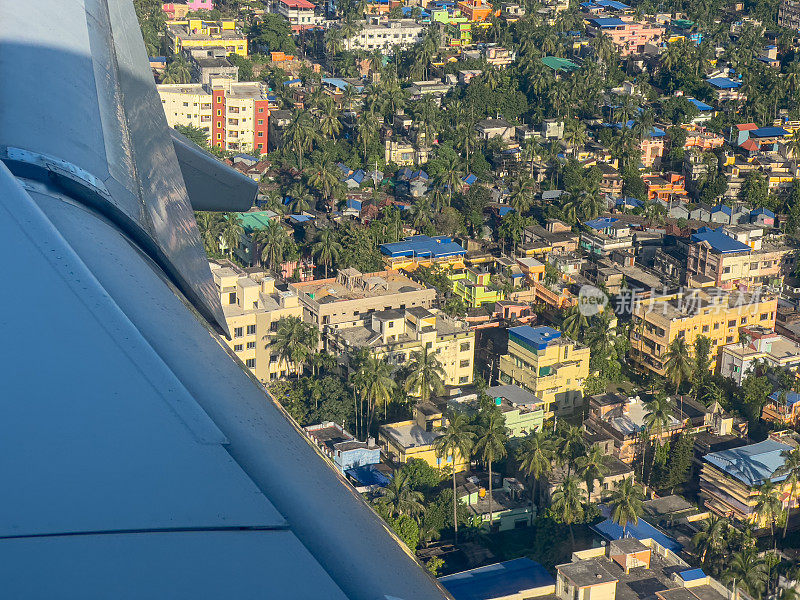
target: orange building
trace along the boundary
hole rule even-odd
[[[489,20],[493,12],[492,5],[482,0],[462,0],[458,2],[458,7],[461,11],[462,15],[467,17],[470,22],[483,22]]]
[[[667,202],[672,200],[685,198],[687,194],[685,187],[685,177],[676,173],[668,173],[663,176],[657,175],[647,175],[642,177],[648,189],[648,200],[658,199]]]

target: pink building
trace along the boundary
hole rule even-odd
[[[657,163],[659,163],[664,154],[665,144],[663,137],[645,137],[642,141],[640,147],[642,164],[646,168],[651,168]]]
[[[617,17],[587,19],[589,35],[596,37],[602,34],[607,35],[617,47],[622,57],[637,54],[642,54],[647,43],[659,44],[665,31],[663,27],[649,23],[642,23],[631,20],[625,20]]]
[[[162,9],[168,16],[172,20],[179,20],[184,18],[190,12],[202,10],[214,10],[213,0],[189,0],[188,2],[182,3],[165,3],[162,5]]]
[[[314,262],[309,258],[302,258],[298,261],[292,261],[286,262],[281,265],[281,277],[286,281],[290,280],[297,275],[299,281],[303,282],[313,280]]]

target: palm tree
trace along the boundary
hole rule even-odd
[[[512,192],[510,198],[510,204],[519,214],[523,214],[530,209],[534,199],[534,181],[525,175],[516,180],[512,185]]]
[[[333,102],[327,102],[318,115],[320,132],[327,138],[335,139],[343,127],[338,117],[339,116],[339,112]],[[328,95],[326,98],[330,98]]]
[[[634,482],[634,478],[632,476],[623,480],[621,484],[613,491],[610,501],[611,515],[612,520],[623,528],[623,537],[625,537],[627,523],[638,524],[639,517],[643,514],[644,493],[642,487]]]
[[[283,262],[287,246],[291,243],[286,231],[282,225],[276,220],[271,220],[264,229],[257,231],[254,235],[254,246],[261,246],[261,252],[260,257],[262,262],[266,263],[273,272]]]
[[[427,402],[431,396],[443,393],[446,374],[443,367],[435,354],[429,352],[427,346],[423,346],[422,351],[416,351],[411,354],[410,372],[405,382],[406,391],[419,398],[423,402]]]
[[[710,518],[706,523],[704,528],[692,537],[692,544],[699,557],[701,564],[706,565],[709,558],[719,552],[720,552],[725,543],[726,536],[729,526],[728,520],[713,513]]]
[[[303,168],[303,153],[311,148],[318,135],[318,130],[316,124],[307,111],[302,111],[298,110],[295,113],[285,132],[285,139],[287,146],[296,152],[298,156],[298,165],[301,171]]]
[[[429,197],[421,197],[416,200],[409,211],[410,215],[411,223],[417,231],[424,231],[433,223],[433,214]]]
[[[460,165],[459,157],[453,153],[443,156],[440,160],[440,168],[438,178],[440,185],[448,191],[448,206],[451,204],[453,191],[460,192],[463,185],[462,179],[463,175]]]
[[[357,138],[359,143],[363,145],[363,158],[365,165],[367,162],[369,145],[377,138],[378,133],[375,116],[371,111],[365,110],[357,117]]]
[[[567,476],[559,487],[552,493],[551,507],[559,517],[569,528],[572,546],[574,549],[575,543],[574,533],[572,527],[573,523],[584,517],[584,501],[587,493],[580,486],[580,480],[574,476]]]
[[[582,454],[585,449],[585,445],[583,433],[583,429],[579,426],[567,425],[560,429],[557,443],[558,459],[561,463],[567,465],[567,475],[570,475],[572,470],[572,463],[576,457]]]
[[[722,580],[725,584],[733,581],[736,588],[742,588],[751,596],[756,599],[760,598],[766,586],[768,577],[766,564],[764,559],[755,548],[746,548],[734,554],[727,569],[723,574]]]
[[[380,404],[384,406],[384,417],[385,417],[388,404],[392,397],[396,384],[393,378],[393,368],[383,357],[367,356],[361,366],[358,378],[361,394],[367,401],[368,410],[367,433],[370,430],[376,406]]]
[[[338,261],[340,253],[344,250],[342,246],[337,239],[336,233],[331,229],[327,228],[320,231],[315,238],[312,248],[312,254],[318,261],[324,265],[325,278],[328,279],[328,268]]]
[[[332,197],[333,190],[339,182],[341,172],[334,163],[327,155],[323,154],[321,158],[315,160],[311,167],[310,173],[308,177],[308,183],[322,194],[323,199],[329,204],[331,210],[333,210]]]
[[[479,455],[481,460],[488,465],[489,477],[488,489],[489,495],[490,528],[493,521],[493,497],[492,490],[493,486],[492,471],[493,461],[506,457],[507,453],[505,445],[508,439],[503,416],[499,411],[490,411],[486,422],[479,431],[474,447],[475,454]]]
[[[463,413],[451,412],[446,417],[446,426],[440,429],[442,435],[435,440],[434,446],[438,458],[446,460],[448,456],[452,457],[453,508],[454,528],[454,544],[457,544],[458,534],[458,525],[456,481],[456,466],[458,457],[466,458],[470,456],[476,436],[469,425],[469,421]]]
[[[644,402],[644,408],[648,411],[644,418],[644,424],[649,431],[656,433],[656,441],[660,442],[664,430],[668,428],[672,419],[672,410],[669,402],[666,396],[662,394],[657,394],[650,399]]]
[[[219,254],[220,250],[220,237],[226,222],[219,213],[209,212],[202,212],[195,212],[196,222],[207,254]]]
[[[166,69],[161,83],[170,84],[185,84],[191,82],[191,69],[183,54],[180,54],[177,59],[173,60]]]
[[[782,511],[782,504],[778,497],[778,491],[774,483],[770,481],[766,481],[760,486],[758,496],[756,500],[755,510],[760,521],[768,521],[770,524],[771,535],[774,539],[774,526]]]
[[[527,476],[533,478],[533,483],[531,496],[532,501],[536,502],[536,486],[538,479],[552,470],[553,451],[552,442],[542,431],[538,431],[531,434],[524,439],[518,451],[518,459],[520,462],[520,469]]]
[[[576,341],[585,328],[588,326],[588,321],[577,305],[570,308],[562,323],[561,327],[564,334],[568,337]]]
[[[234,252],[238,249],[244,234],[244,230],[241,224],[240,217],[235,213],[227,213],[225,216],[226,220],[221,233],[222,241],[226,248],[232,260]]]
[[[298,182],[289,189],[288,196],[290,199],[288,206],[290,211],[294,214],[301,214],[305,211],[309,210],[313,198],[305,185],[300,182]]]
[[[411,484],[410,475],[403,469],[395,470],[391,482],[381,490],[381,496],[378,501],[389,509],[391,516],[398,516],[405,515],[410,517],[417,518],[424,510],[424,497],[422,493],[411,488]]]
[[[289,368],[290,363],[294,363],[295,373],[298,377],[303,364],[306,360],[316,349],[319,343],[319,330],[312,324],[304,323],[300,317],[289,316],[279,319],[277,329],[269,346],[275,349],[281,361]]]
[[[795,494],[798,481],[800,477],[800,447],[795,447],[781,452],[781,456],[785,463],[779,467],[772,476],[777,477],[786,476],[784,482],[784,487],[787,482],[790,486],[790,493],[787,502],[787,509],[786,522],[784,525],[783,537],[785,538],[788,527],[789,515],[792,501],[796,498]]]
[[[601,485],[604,480],[605,476],[609,471],[608,463],[609,457],[599,446],[593,445],[585,455],[578,457],[576,463],[578,475],[586,482],[589,498],[594,490],[594,482],[598,481]]]
[[[686,342],[683,338],[677,337],[670,343],[668,352],[665,355],[666,360],[665,365],[667,378],[675,387],[676,394],[678,393],[681,383],[689,378],[692,372],[691,363]]]

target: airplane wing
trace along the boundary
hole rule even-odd
[[[131,0],[0,0],[0,243],[5,281],[0,299],[2,393],[0,397],[0,515],[0,595],[11,598],[157,598],[428,599],[449,597],[307,440],[282,409],[232,356],[218,336],[226,328],[192,213],[192,202],[153,82]],[[195,174],[224,182],[220,203],[231,207],[253,189],[193,157]]]

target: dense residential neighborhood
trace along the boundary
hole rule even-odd
[[[634,600],[791,600],[800,593],[800,40],[800,4],[794,0],[617,1],[357,0],[222,0],[182,3],[134,0],[167,125],[259,186],[250,211],[194,213],[229,330],[228,351],[274,397],[347,483],[367,501],[455,600],[515,598]]]

